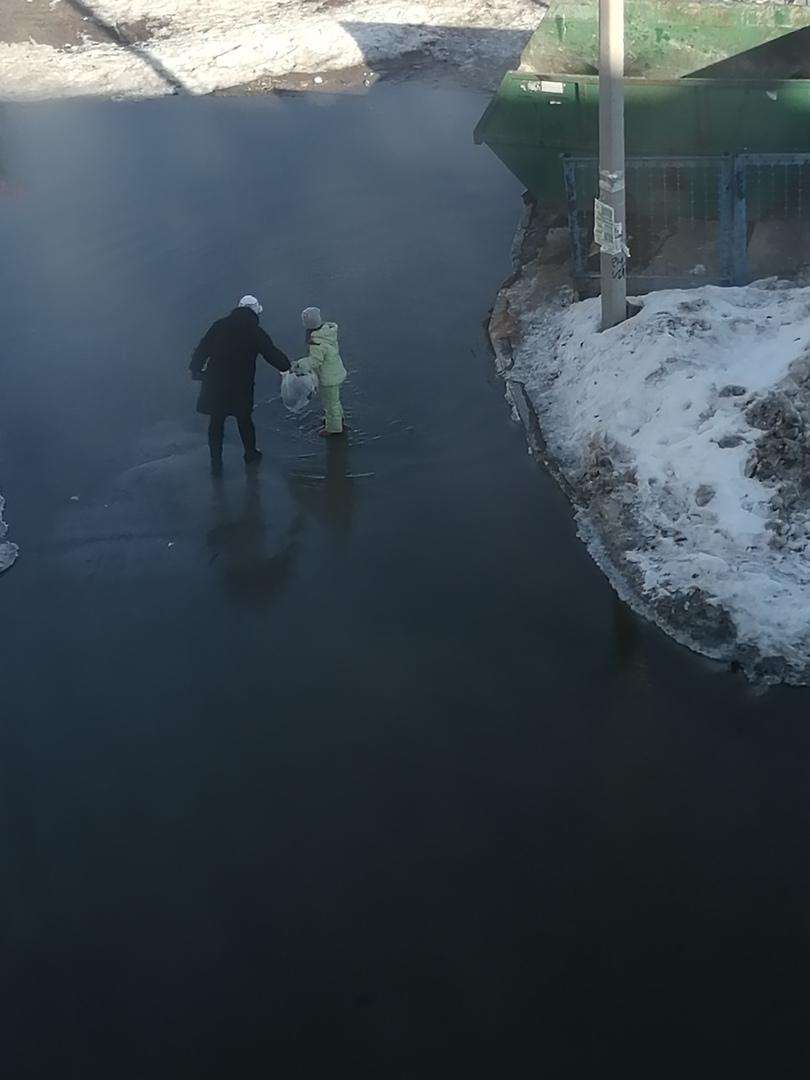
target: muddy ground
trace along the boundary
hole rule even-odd
[[[278,91],[296,92],[300,91],[336,93],[361,91],[382,81],[399,83],[416,80],[424,85],[436,87],[442,86],[491,91],[497,89],[503,75],[503,65],[495,61],[480,60],[465,66],[443,61],[423,52],[415,52],[373,66],[363,65],[336,71],[326,71],[322,73],[293,73],[279,77],[264,77],[248,83],[218,91],[222,95],[262,94]]]
[[[31,42],[59,49],[77,47],[90,42],[103,42],[124,38],[133,43],[148,39],[158,27],[142,21],[136,24],[119,24],[112,26],[94,14],[92,7],[78,0],[4,0],[0,10],[0,43],[9,44]]]

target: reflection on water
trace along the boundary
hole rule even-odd
[[[307,467],[289,475],[287,483],[297,509],[290,517],[289,500],[280,500],[273,475],[268,469],[247,470],[243,482],[230,474],[211,478],[210,525],[206,536],[210,564],[222,575],[228,594],[241,603],[258,606],[272,602],[289,582],[296,564],[303,528],[308,518],[325,526],[327,541],[332,550],[345,551],[351,536],[356,509],[356,480],[350,470],[350,447],[348,439],[328,439],[319,452],[309,457]]]
[[[325,514],[327,523],[334,538],[344,542],[348,540],[352,528],[355,505],[355,481],[349,477],[349,456],[348,441],[344,439],[334,439],[327,442],[326,476],[325,493]]]
[[[295,565],[300,536],[307,515],[324,524],[333,549],[345,550],[351,535],[356,507],[356,482],[349,469],[350,450],[348,439],[330,439],[325,443],[323,465],[313,463],[308,470],[291,474],[288,481],[290,490],[300,510],[280,533],[274,518],[274,504],[265,506],[263,498],[266,475],[260,470],[245,471],[244,487],[221,477],[211,477],[211,525],[206,536],[211,565],[220,568],[228,592],[238,601],[259,606],[271,602],[287,584]]]
[[[613,611],[614,636],[617,665],[620,669],[625,669],[633,665],[637,657],[641,641],[640,633],[634,614],[618,596],[614,594]]]
[[[614,593],[613,608],[613,621],[616,670],[632,682],[637,689],[649,685],[649,666],[638,616]]]
[[[352,477],[350,469],[351,442],[346,438],[326,439],[325,452],[325,472],[316,467],[311,467],[311,471],[293,473],[290,477],[290,488],[299,505],[323,522],[335,547],[344,550],[350,538],[356,511],[356,480]]]
[[[211,555],[211,563],[220,567],[229,593],[235,598],[247,604],[261,606],[273,601],[288,581],[295,562],[301,522],[300,515],[295,516],[280,540],[265,518],[262,501],[262,480],[259,470],[247,470],[239,512],[234,516],[231,491],[221,478],[212,477],[212,526],[206,536]]]

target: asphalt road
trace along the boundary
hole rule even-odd
[[[567,502],[529,456],[492,375],[481,322],[507,267],[520,193],[506,171],[470,138],[483,97],[407,86],[347,98],[292,96],[5,108],[0,119],[0,170],[10,181],[0,202],[0,272],[0,485],[20,560],[0,581],[0,898],[5,1076],[130,1080],[189,1077],[589,1077],[619,1066],[626,1076],[729,1075],[743,1062],[776,1077],[803,1074],[810,901],[807,692],[752,693],[742,680],[677,648],[622,608],[576,538]],[[232,430],[222,483],[211,481],[187,356],[208,323],[249,290],[265,301],[264,325],[291,355],[301,349],[300,308],[316,303],[342,326],[352,438],[330,448],[272,399],[255,413],[266,464],[246,475]],[[275,399],[279,380],[268,367],[260,373],[258,398]]]

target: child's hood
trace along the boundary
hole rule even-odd
[[[333,322],[326,322],[318,329],[311,332],[311,340],[319,344],[324,344],[331,345],[337,348],[338,342],[338,324]]]

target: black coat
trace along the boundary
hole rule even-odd
[[[207,415],[242,416],[249,414],[253,410],[256,358],[258,353],[279,371],[289,371],[290,363],[285,354],[274,345],[270,337],[259,324],[258,316],[249,308],[239,307],[212,325],[195,350],[189,367],[192,373],[203,380],[196,411]]]

